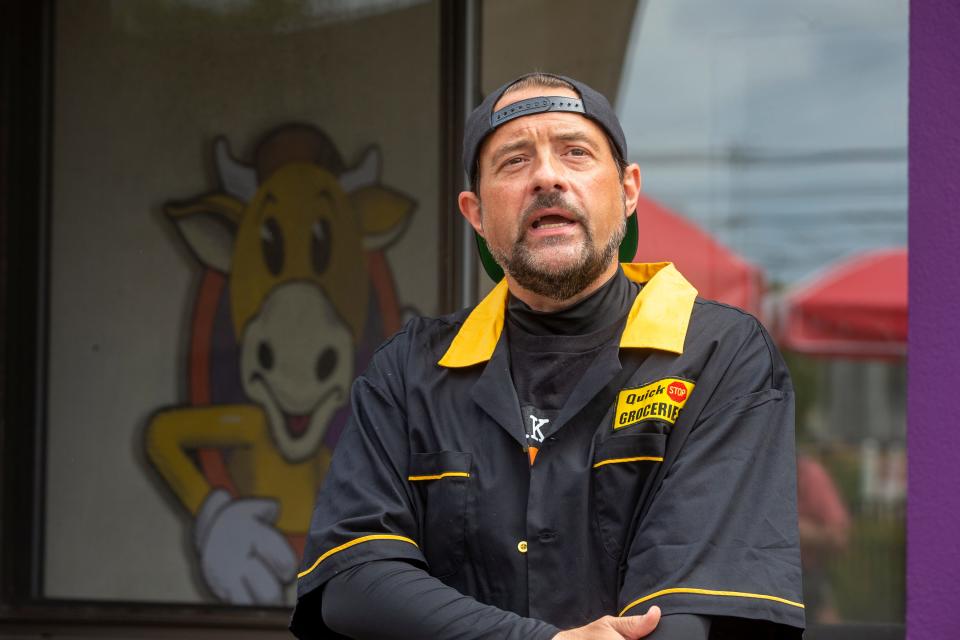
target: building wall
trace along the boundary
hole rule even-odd
[[[956,638],[960,632],[960,609],[956,606],[960,585],[960,479],[960,430],[956,427],[960,416],[960,395],[956,391],[956,364],[960,357],[960,340],[954,326],[960,313],[960,281],[957,277],[957,247],[960,243],[960,223],[956,206],[960,203],[960,81],[960,5],[953,0],[915,0],[910,3],[910,106],[909,151],[910,317],[908,387],[909,460],[907,614],[907,635],[910,640]]]

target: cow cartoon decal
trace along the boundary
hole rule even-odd
[[[415,204],[411,198],[379,183],[380,159],[376,148],[369,149],[356,166],[346,167],[329,137],[309,125],[290,124],[268,133],[256,148],[253,167],[235,161],[224,138],[216,139],[213,150],[221,190],[186,201],[167,204],[163,209],[204,271],[193,310],[188,360],[188,403],[156,411],[147,424],[144,443],[150,462],[192,517],[192,539],[203,581],[218,600],[235,604],[282,604],[295,576],[317,490],[347,416],[350,383],[381,341],[399,328],[400,313],[390,272],[383,251],[403,234]]]

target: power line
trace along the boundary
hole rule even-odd
[[[808,151],[771,150],[739,146],[732,146],[728,150],[716,152],[690,151],[670,151],[650,152],[632,155],[631,160],[640,164],[673,165],[696,165],[719,164],[739,166],[776,166],[866,163],[885,163],[906,162],[908,155],[905,147],[850,148],[830,150]]]

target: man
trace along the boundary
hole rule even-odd
[[[623,132],[606,98],[575,79],[533,73],[496,90],[468,118],[463,151],[473,190],[459,194],[460,210],[475,229],[488,272],[505,278],[476,308],[443,318],[414,320],[378,350],[367,372],[353,386],[353,418],[338,445],[311,524],[291,630],[301,637],[420,638],[694,639],[712,637],[798,637],[803,623],[796,509],[792,389],[782,361],[759,322],[739,310],[697,298],[694,288],[669,264],[617,264],[618,249],[633,256],[640,171],[627,157]]]

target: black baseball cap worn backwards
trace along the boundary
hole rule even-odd
[[[509,87],[534,74],[525,74],[505,84],[487,96],[479,106],[472,111],[465,124],[463,151],[463,164],[473,183],[476,179],[476,164],[483,141],[499,126],[519,117],[553,111],[561,111],[579,113],[595,122],[604,130],[615,147],[621,159],[627,160],[627,146],[623,131],[612,107],[606,97],[587,85],[569,77],[552,74],[538,74],[550,76],[569,83],[579,95],[579,99],[566,96],[538,96],[509,104],[494,112],[493,108]],[[619,261],[632,262],[636,252],[638,239],[637,218],[634,211],[629,214],[626,233],[619,249]],[[479,234],[475,234],[478,249],[485,271],[494,282],[499,282],[503,277],[503,271],[490,252],[485,241]]]

